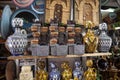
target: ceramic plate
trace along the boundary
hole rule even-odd
[[[18,6],[24,8],[22,7],[27,7],[31,5],[32,4],[34,0],[13,0],[14,3]]]
[[[6,5],[3,10],[1,21],[1,34],[4,39],[6,39],[7,38],[10,31],[10,18],[12,14],[12,12],[9,5]]]
[[[22,22],[24,22],[22,28],[26,29],[28,31],[26,32],[31,31],[29,29],[32,25],[34,19],[39,19],[38,15],[33,11],[28,9],[19,9],[15,11],[12,15],[10,20],[11,24],[12,25],[12,20],[17,17],[17,18],[21,18],[25,21]],[[13,28],[13,30],[16,29],[12,26]]]
[[[44,14],[45,4],[45,0],[35,0],[31,6],[32,10],[33,10],[38,14]]]

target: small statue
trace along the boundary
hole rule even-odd
[[[90,58],[90,60],[87,60],[86,65],[88,67],[87,71],[84,72],[84,76],[85,80],[96,80],[97,74],[95,68],[92,68],[93,64],[93,62]]]
[[[31,66],[22,66],[21,71],[19,76],[19,80],[33,80],[33,73],[31,69]]]
[[[62,73],[62,80],[70,80],[72,77],[72,68],[71,70],[70,66],[68,62],[64,62],[61,64],[61,68],[65,69],[64,70]]]
[[[83,72],[82,66],[81,68],[80,66],[80,62],[76,61],[75,64],[75,68],[73,72],[74,80],[82,80]]]
[[[54,63],[50,63],[51,71],[49,74],[49,80],[60,80],[60,71],[58,71],[58,69]]]
[[[83,39],[85,44],[85,51],[89,53],[92,53],[96,51],[98,43],[98,37],[96,36],[95,35],[92,29],[92,25],[94,24],[91,23],[86,24],[88,25],[88,29],[86,34]]]
[[[43,61],[39,61],[37,65],[38,65],[39,69],[40,70],[36,71],[36,80],[48,80],[48,73],[44,70],[45,66],[45,62]]]

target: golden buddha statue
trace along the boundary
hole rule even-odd
[[[85,50],[86,52],[91,53],[95,52],[95,51],[97,48],[98,41],[98,37],[96,36],[95,35],[92,29],[89,28],[92,28],[92,23],[89,23],[87,32],[83,39],[85,46]]]
[[[62,80],[70,80],[72,77],[72,68],[71,70],[70,66],[68,62],[64,62],[61,64],[61,68],[65,69],[64,70],[62,73]]]
[[[93,64],[93,62],[90,58],[88,61],[87,59],[86,66],[88,67],[87,71],[84,72],[84,76],[85,80],[96,80],[97,74],[95,68],[92,68]]]
[[[36,80],[48,80],[48,73],[44,70],[45,66],[45,62],[43,61],[39,61],[37,65],[38,65],[39,69],[40,70],[36,71]]]

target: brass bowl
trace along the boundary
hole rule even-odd
[[[67,31],[70,32],[74,30],[74,27],[67,27]]]
[[[33,39],[32,41],[31,39],[31,44],[38,44],[39,42],[39,40],[37,39]]]
[[[32,34],[34,38],[39,38],[40,34],[40,32],[33,32]]]
[[[65,27],[59,27],[59,32],[65,32]]]
[[[76,27],[75,30],[75,32],[81,32],[81,28],[80,27]]]
[[[73,39],[68,39],[68,44],[74,44],[75,40]]]
[[[31,29],[32,32],[34,32],[38,31],[38,27],[36,26],[32,26]]]
[[[70,37],[74,37],[75,36],[75,32],[69,32],[68,35]]]
[[[56,26],[50,26],[49,29],[51,32],[56,30]]]
[[[40,31],[43,32],[48,32],[48,27],[41,27]]]
[[[50,44],[57,44],[57,41],[59,41],[55,38],[51,39],[50,40]]]

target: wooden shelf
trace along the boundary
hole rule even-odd
[[[8,60],[12,60],[21,59],[34,59],[47,58],[69,58],[82,57],[90,57],[94,56],[92,57],[97,56],[108,56],[113,54],[111,53],[88,53],[84,54],[77,55],[73,55],[59,56],[12,56],[8,57]]]

